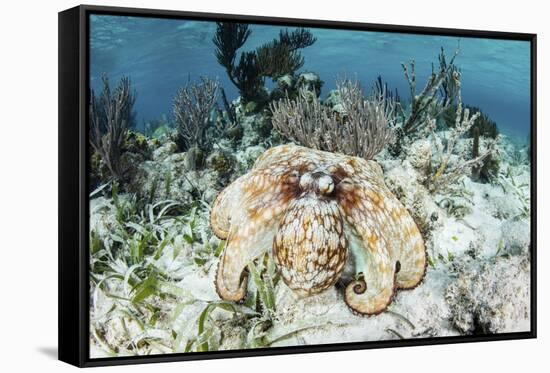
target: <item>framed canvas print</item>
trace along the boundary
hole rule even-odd
[[[59,359],[78,366],[89,366],[465,342],[536,337],[536,234],[535,230],[536,184],[536,35],[527,34],[89,6],[81,6],[59,13]]]

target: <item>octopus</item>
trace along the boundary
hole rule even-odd
[[[227,186],[216,198],[211,208],[210,223],[215,235],[226,242],[218,264],[214,283],[218,294],[223,300],[238,302],[245,298],[248,285],[248,264],[267,253],[273,257],[284,283],[298,295],[307,296],[318,294],[339,283],[344,285],[343,296],[345,302],[355,314],[374,315],[383,312],[392,301],[397,289],[414,289],[425,276],[427,259],[424,241],[415,222],[407,210],[385,185],[381,168],[376,161],[316,150],[294,145],[283,145],[269,149],[259,157],[250,171]],[[348,276],[347,285],[343,282]]]

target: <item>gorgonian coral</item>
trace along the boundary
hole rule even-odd
[[[181,149],[194,154],[201,152],[208,151],[211,146],[212,140],[208,135],[209,121],[210,114],[216,103],[218,88],[218,82],[202,76],[200,83],[194,84],[190,83],[179,90],[174,101],[174,114],[177,128],[178,142]],[[191,167],[194,168],[197,164],[197,156],[194,156]]]
[[[245,102],[252,101],[265,101],[267,96],[264,86],[265,77],[276,79],[287,74],[293,74],[304,65],[304,60],[299,50],[313,44],[316,40],[308,29],[299,28],[291,32],[285,30],[280,31],[279,37],[260,46],[256,50],[242,52],[239,59],[237,59],[238,50],[244,45],[251,33],[248,24],[225,22],[218,22],[216,32],[213,41],[216,48],[215,53],[218,61],[225,69],[231,82],[238,88],[241,96]]]
[[[129,77],[122,77],[119,82],[118,86],[113,91],[110,87],[108,77],[102,76],[102,91],[98,97],[92,89],[91,94],[91,99],[89,108],[90,128],[90,143],[103,162],[107,167],[112,176],[116,179],[121,180],[124,176],[125,170],[122,164],[121,159],[124,141],[129,129],[131,128],[133,120],[133,108],[135,101],[136,95],[131,89],[131,83]]]
[[[394,114],[394,101],[383,92],[384,86],[377,86],[381,91],[377,89],[372,97],[365,98],[362,90],[358,83],[354,83],[349,80],[337,81],[337,92],[340,98],[343,109],[343,113],[335,111],[321,103],[318,98],[307,94],[300,94],[294,101],[287,97],[271,104],[273,126],[285,137],[300,144],[311,148],[371,159],[392,141],[394,135],[392,125]]]

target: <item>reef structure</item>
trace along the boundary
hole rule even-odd
[[[373,160],[316,150],[294,145],[282,145],[270,149],[258,158],[251,171],[237,179],[218,195],[211,209],[210,221],[213,232],[221,239],[226,240],[226,245],[219,261],[215,281],[216,291],[223,300],[240,301],[246,296],[248,277],[246,268],[248,264],[266,252],[271,252],[286,285],[299,295],[308,296],[320,293],[336,283],[342,275],[346,264],[353,266],[354,274],[345,288],[344,301],[354,312],[365,315],[377,314],[385,310],[392,300],[397,289],[411,289],[417,286],[425,275],[427,259],[424,242],[417,226],[406,209],[385,185],[381,167]]]

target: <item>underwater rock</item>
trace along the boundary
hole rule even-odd
[[[326,99],[323,102],[323,104],[329,107],[334,108],[335,105],[342,104],[342,98],[339,93],[338,89],[334,89],[328,92]]]
[[[412,337],[433,337],[455,335],[459,335],[449,321],[451,314],[450,309],[443,296],[446,289],[452,280],[447,269],[442,267],[437,269],[431,268],[428,270],[426,276],[423,281],[423,285],[413,292],[403,292],[398,294],[395,300],[395,306],[392,310],[403,315],[412,323],[414,327],[410,332]]]
[[[213,204],[210,217],[212,231],[221,239],[228,239],[217,269],[216,290],[222,299],[236,301],[244,300],[247,290],[247,277],[242,277],[247,264],[271,249],[286,285],[301,295],[315,295],[331,287],[339,278],[348,257],[348,245],[357,276],[346,286],[344,300],[353,311],[362,314],[379,314],[391,303],[395,289],[410,289],[418,285],[425,273],[426,261],[424,242],[416,225],[407,211],[384,184],[381,167],[375,162],[354,157],[314,150],[293,145],[285,145],[269,149],[256,162],[253,169],[222,191]],[[381,242],[390,243],[382,249]],[[373,255],[374,251],[383,255]]]
[[[304,91],[313,93],[316,98],[320,96],[321,89],[324,83],[318,74],[313,72],[304,72],[299,75],[296,82],[296,89],[299,91]]]
[[[294,96],[296,93],[295,87],[296,85],[296,77],[290,74],[286,74],[286,75],[279,77],[276,82],[277,84],[276,88],[273,89],[271,93],[271,100],[277,100],[283,98],[287,96]]]
[[[157,161],[161,161],[165,159],[167,157],[177,152],[178,151],[178,147],[176,143],[172,141],[167,141],[163,143],[163,144],[153,151],[153,155],[152,156],[153,160]]]
[[[186,169],[192,171],[203,167],[204,161],[205,156],[204,151],[197,146],[193,146],[189,148],[185,154],[185,165]]]
[[[289,74],[287,74],[277,79],[277,83],[278,87],[282,90],[288,90],[293,88],[294,86],[295,80],[293,76]]]
[[[159,158],[143,162],[140,164],[136,174],[128,184],[128,190],[134,193],[140,198],[151,203],[169,199],[180,202],[185,205],[191,204],[198,198],[203,198],[206,202],[210,202],[214,197],[217,192],[214,186],[218,185],[219,177],[218,172],[211,169],[191,170],[188,169],[188,155],[185,153],[175,153],[167,156],[173,145],[168,143],[165,149],[158,154]]]
[[[151,150],[149,145],[149,140],[146,136],[139,132],[129,130],[124,140],[123,148],[126,152],[142,154],[142,155],[147,156]]]
[[[381,163],[385,172],[385,180],[389,188],[411,213],[423,236],[426,240],[431,235],[432,231],[441,225],[441,221],[442,215],[439,208],[430,194],[422,183],[425,176],[418,171],[407,158],[405,161],[382,159]]]
[[[291,74],[287,74],[280,77],[276,79],[276,86],[271,92],[271,98],[270,96],[271,101],[276,101],[282,99],[286,97],[290,97],[292,98],[296,96],[298,92],[296,88],[297,77]]]
[[[261,114],[255,114],[251,115],[241,116],[241,123],[243,130],[243,136],[241,140],[241,147],[245,148],[261,144],[261,143],[265,142],[271,132],[272,126],[270,120],[265,116]]]
[[[531,241],[531,231],[529,222],[526,220],[509,220],[504,223],[501,228],[503,244],[506,252],[512,255],[528,254],[529,252]]]
[[[237,164],[236,167],[239,173],[238,177],[239,176],[245,173],[251,168],[258,157],[265,152],[266,148],[258,145],[248,147],[241,151],[236,152],[235,156]]]
[[[500,256],[483,262],[471,261],[459,268],[456,279],[447,289],[445,293],[445,300],[449,305],[452,314],[451,319],[454,326],[463,334],[488,334],[526,331],[530,330],[530,289],[524,285],[530,281],[530,262],[527,256]]]
[[[91,155],[90,156],[90,164],[89,177],[90,185],[94,188],[101,186],[103,183],[111,177],[110,171],[106,164],[102,160],[101,155],[90,148]]]
[[[206,161],[207,166],[217,172],[223,178],[227,178],[233,170],[236,160],[234,156],[225,151],[218,149],[216,149],[209,155]]]
[[[422,174],[428,175],[431,166],[432,154],[432,146],[430,141],[426,139],[422,139],[417,141],[413,142],[407,151],[407,158],[413,167],[417,168]]]

